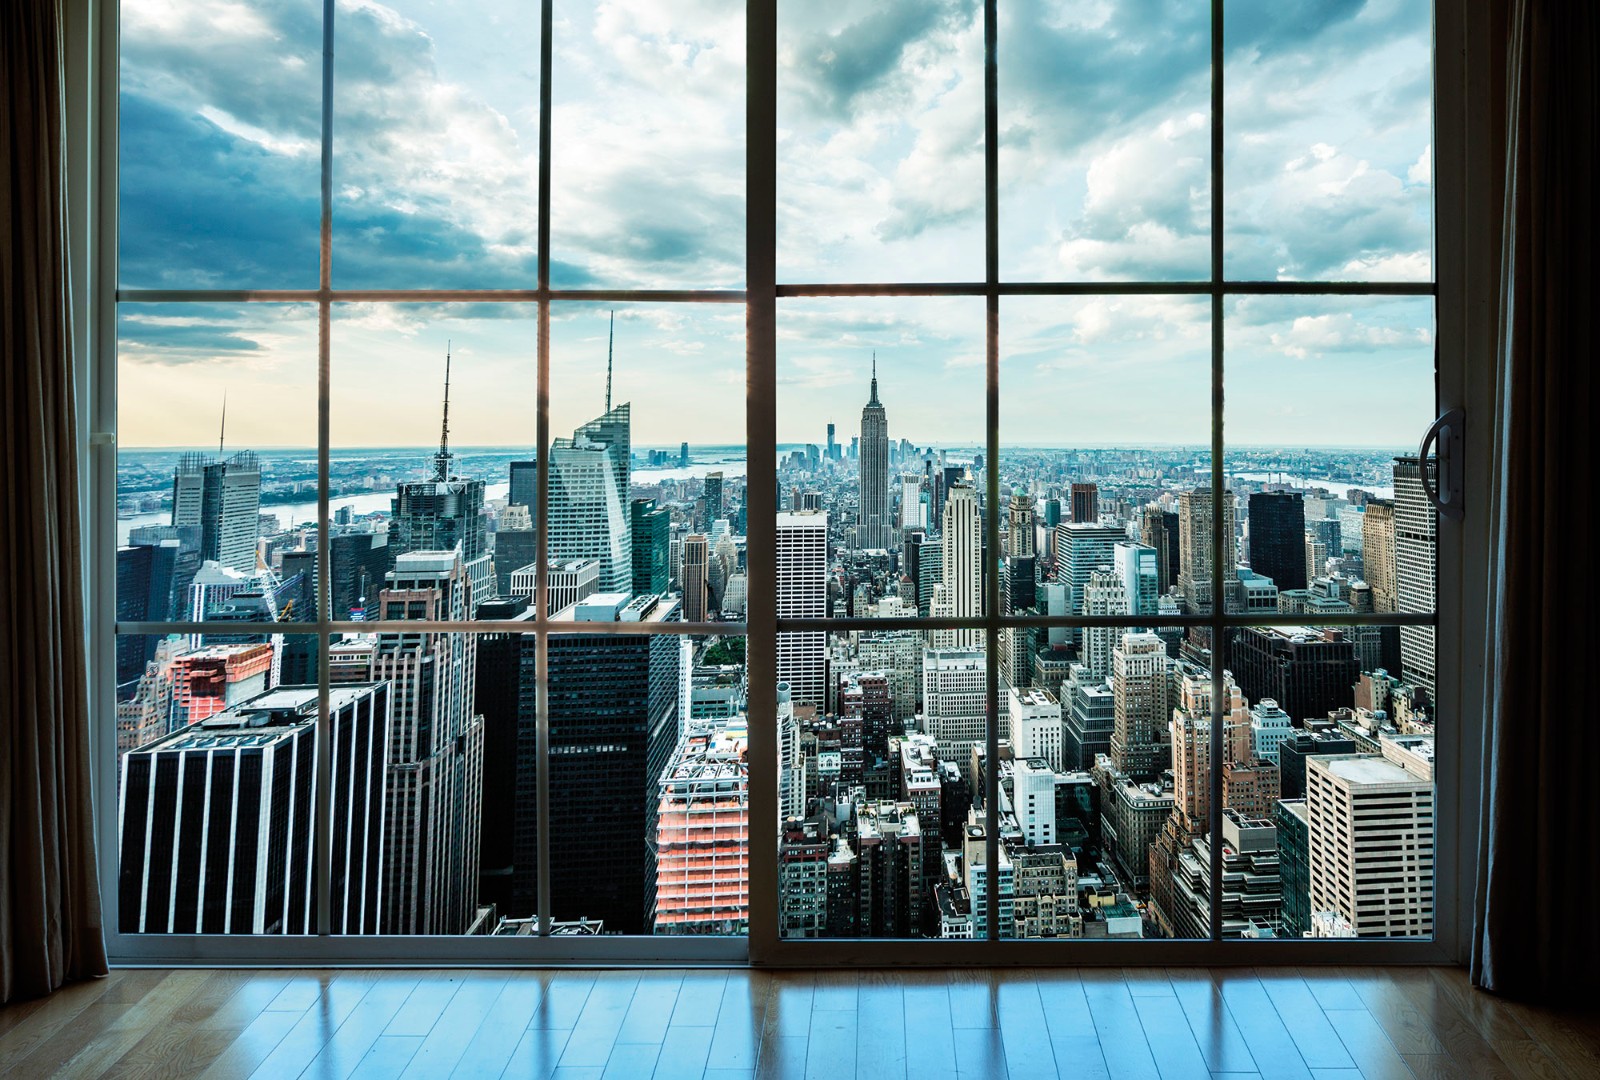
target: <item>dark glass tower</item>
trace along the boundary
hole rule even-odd
[[[1303,499],[1300,494],[1289,492],[1261,492],[1250,494],[1248,502],[1250,566],[1254,572],[1271,578],[1280,591],[1306,588],[1305,520]]]
[[[679,715],[680,641],[675,636],[561,633],[549,638],[551,915],[556,920],[601,919],[606,933],[649,934],[654,903],[657,782],[670,759],[683,723]],[[680,617],[677,598],[596,596],[565,613],[575,622],[634,621],[677,621]],[[534,711],[525,697],[523,709]]]
[[[632,556],[633,566],[632,583],[634,595],[664,594],[670,586],[670,512],[649,499],[634,499],[631,503]]]

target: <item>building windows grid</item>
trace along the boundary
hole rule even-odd
[[[1011,282],[998,274],[997,0],[984,3],[986,79],[986,276],[981,282],[813,284],[775,281],[776,254],[769,216],[775,196],[770,149],[776,128],[771,79],[748,75],[750,195],[769,204],[762,213],[750,213],[746,238],[749,288],[688,290],[554,289],[549,281],[552,0],[541,4],[539,232],[538,279],[522,289],[337,289],[332,286],[332,131],[330,94],[335,37],[334,3],[325,3],[320,286],[316,289],[260,291],[118,289],[119,310],[146,304],[310,302],[318,311],[318,536],[329,535],[329,395],[333,357],[329,329],[334,304],[355,300],[372,304],[453,301],[516,305],[533,312],[538,324],[534,375],[538,391],[537,446],[550,447],[550,319],[564,305],[600,301],[744,305],[748,319],[768,321],[784,298],[874,296],[982,296],[986,298],[986,454],[999,462],[1001,296],[1208,296],[1212,304],[1211,387],[1212,500],[1223,501],[1224,300],[1241,295],[1436,296],[1433,281],[1305,282],[1227,280],[1223,273],[1223,3],[1212,4],[1211,276],[1205,280]],[[830,619],[811,611],[772,611],[739,623],[609,624],[600,633],[667,635],[747,635],[752,656],[766,650],[783,666],[785,635],[818,635],[832,629],[946,628],[986,647],[986,745],[993,756],[1004,723],[999,690],[1000,634],[1010,626],[1210,627],[1215,640],[1231,628],[1303,624],[1306,616],[1272,617],[1214,606],[1208,615],[1010,616],[1003,602],[997,513],[984,513],[985,583],[981,617],[900,620]],[[548,670],[551,637],[597,633],[595,626],[555,622],[544,586],[551,562],[545,528],[538,529],[534,618],[527,620],[434,620],[407,627],[415,632],[522,633],[535,636],[540,680]],[[785,566],[773,556],[778,501],[770,485],[751,485],[751,590],[774,590]],[[1407,626],[1406,650],[1431,666],[1435,611],[1379,609],[1372,614],[1317,616],[1318,626]],[[372,629],[372,623],[333,618],[326,544],[318,543],[316,620],[294,629],[318,637],[319,671],[328,672],[332,634]],[[770,334],[751,333],[746,339],[752,413],[774,408],[776,359]],[[1232,514],[1210,515],[1209,581],[1191,583],[1197,593],[1221,595],[1231,572]],[[330,785],[320,786],[317,934],[335,932],[328,906]],[[748,7],[751,64],[775,59],[776,4],[754,3]],[[101,620],[113,634],[199,633],[206,626],[195,622]],[[1223,664],[1213,664],[1212,758],[1221,760]],[[769,447],[756,445],[755,432],[771,430],[770,416],[749,426],[749,470],[772,472]],[[332,748],[327,681],[324,676],[318,712],[319,747]],[[1222,770],[1209,770],[1212,832],[1220,836]],[[539,506],[548,506],[549,454],[538,455],[535,482]],[[998,890],[989,892],[988,940],[999,940]],[[1000,507],[998,468],[988,473],[984,507]],[[752,864],[776,858],[774,845],[760,839],[747,855]],[[990,826],[987,866],[999,865],[998,831]],[[280,627],[243,621],[229,631],[271,633]],[[575,750],[550,747],[547,730],[540,730],[540,758]],[[1212,896],[1212,938],[1220,938],[1219,896]],[[540,805],[548,803],[548,770],[540,769]],[[548,716],[547,687],[540,681],[541,716]],[[775,771],[759,789],[775,792],[780,784]],[[1214,850],[1213,880],[1220,880],[1221,849]],[[101,703],[106,726],[114,723],[115,711]],[[538,877],[547,889],[551,868],[544,865]],[[543,936],[552,932],[547,914],[538,927]],[[1313,865],[1322,862],[1323,850],[1312,845]],[[775,899],[752,895],[754,905]],[[763,490],[767,505],[753,504]],[[991,789],[999,771],[988,770]],[[987,806],[999,805],[992,789]]]

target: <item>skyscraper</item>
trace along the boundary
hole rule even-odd
[[[551,915],[560,920],[600,919],[609,933],[648,933],[655,902],[657,871],[655,851],[659,806],[659,783],[684,727],[679,710],[681,671],[680,640],[677,636],[562,633],[549,638]],[[678,621],[682,611],[676,597],[628,597],[622,594],[595,594],[559,616],[577,626],[619,621],[657,623]]]
[[[889,473],[889,445],[886,412],[879,400],[874,355],[869,401],[862,409],[859,460],[859,480],[860,508],[856,546],[865,549],[888,549],[894,541],[888,493]]]
[[[986,686],[985,653],[979,649],[930,649],[923,654],[924,731],[935,738],[941,760],[956,763],[970,782],[974,782],[970,769],[972,748],[986,743]]]
[[[704,516],[704,531],[709,533],[714,522],[725,517],[723,501],[724,475],[721,470],[708,473],[703,482]]]
[[[459,548],[470,590],[466,599],[465,618],[496,591],[488,542],[484,480],[453,475],[453,456],[448,449],[449,363],[448,356],[440,447],[434,456],[434,475],[427,480],[402,482],[391,502],[388,549],[391,569],[401,555],[410,552],[448,552]]]
[[[1151,504],[1143,509],[1141,521],[1141,542],[1157,549],[1158,579],[1158,591],[1164,594],[1177,583],[1181,560],[1179,518],[1177,514],[1162,510],[1159,505]]]
[[[1395,537],[1395,508],[1392,502],[1370,499],[1362,514],[1362,556],[1363,574],[1372,591],[1373,610],[1378,613],[1392,613],[1397,611],[1398,592],[1396,581]]]
[[[256,571],[260,519],[260,464],[256,454],[246,450],[226,459],[212,459],[201,453],[186,453],[181,457],[174,475],[171,525],[175,527],[199,527],[201,561],[215,561],[231,569],[248,574]]]
[[[271,934],[316,933],[315,818],[318,690],[300,685],[265,692],[196,724],[133,751],[123,759],[118,910],[123,932]],[[378,931],[385,824],[383,798],[390,687],[382,682],[334,687],[329,702],[332,808],[331,931],[342,935]]]
[[[1168,673],[1170,665],[1164,642],[1154,633],[1130,632],[1122,636],[1120,644],[1112,653],[1112,680],[1115,713],[1110,745],[1112,759],[1118,771],[1136,779],[1150,779],[1158,773],[1164,756],[1162,744],[1167,733]]]
[[[1273,700],[1297,723],[1310,718],[1325,719],[1329,711],[1354,704],[1354,686],[1361,672],[1354,639],[1340,630],[1302,627],[1244,627],[1232,632],[1227,662],[1246,697],[1252,701]]]
[[[522,460],[509,462],[509,483],[507,500],[510,505],[520,505],[526,507],[537,518],[537,460]]]
[[[1180,552],[1178,583],[1189,613],[1205,613],[1213,610],[1213,557],[1212,536],[1213,512],[1210,487],[1198,487],[1181,493],[1179,514]],[[1237,589],[1236,544],[1231,493],[1223,492],[1222,542],[1222,580],[1225,604]]]
[[[1098,523],[1098,488],[1096,484],[1073,482],[1070,488],[1071,518],[1073,522],[1092,524]]]
[[[531,901],[518,902],[516,891],[519,870],[531,882],[531,868],[517,866],[518,837],[536,825],[537,792],[530,783],[529,803],[522,805],[519,796],[519,776],[534,776],[537,736],[531,705],[526,715],[522,709],[524,695],[532,696],[536,671],[536,643],[533,633],[521,630],[498,630],[478,636],[474,708],[484,719],[484,745],[482,815],[488,826],[480,831],[479,901],[496,905],[499,915],[522,918],[534,914]],[[526,596],[490,600],[479,607],[475,618],[523,622],[531,621],[534,611]]]
[[[1437,537],[1437,515],[1423,488],[1423,467],[1430,482],[1437,483],[1436,463],[1430,458],[1425,464],[1414,458],[1396,458],[1393,467],[1395,494],[1394,514],[1396,611],[1402,613],[1432,614],[1436,605]],[[1430,626],[1402,626],[1400,631],[1402,679],[1433,692],[1436,666],[1434,627]]]
[[[958,483],[949,489],[944,515],[944,527],[941,550],[941,577],[933,598],[931,614],[935,617],[978,619],[984,612],[982,589],[982,526],[976,491],[969,483]],[[982,628],[934,631],[938,647],[954,649],[976,649],[982,647],[985,638]]]
[[[1279,590],[1306,588],[1303,536],[1305,529],[1304,503],[1301,494],[1290,492],[1260,492],[1249,495],[1248,505],[1250,566],[1255,573],[1272,578]]]
[[[633,572],[629,498],[631,408],[624,402],[599,418],[580,426],[571,438],[554,439],[550,456],[548,525],[550,559],[595,558],[601,563],[600,588],[607,593],[631,593]]]
[[[1031,558],[1035,556],[1035,513],[1032,499],[1024,493],[1016,493],[1011,496],[1007,509],[1007,529],[1004,552],[1007,558]]]
[[[708,537],[702,533],[693,533],[685,538],[683,546],[683,617],[687,622],[706,622],[709,615],[710,591],[709,579],[710,563],[710,547]]]
[[[477,637],[463,632],[381,632],[372,646],[368,679],[389,681],[393,702],[386,794],[386,847],[384,867],[382,931],[386,933],[466,934],[477,917],[478,864],[482,821],[483,718],[474,712]],[[379,600],[382,620],[464,621],[472,617],[475,591],[458,547],[448,551],[409,551],[399,556]]]
[[[1054,694],[1042,689],[1020,689],[1013,687],[1007,691],[1008,723],[1007,734],[1017,759],[1042,758],[1054,772],[1063,770],[1063,724],[1061,703]]]
[[[1141,543],[1122,542],[1114,546],[1113,565],[1127,595],[1128,613],[1135,616],[1157,614],[1159,602],[1159,552],[1154,548]]]
[[[670,588],[669,548],[670,540],[670,511],[657,505],[654,499],[634,499],[631,503],[632,556],[633,562],[632,591],[635,595],[665,594]]]
[[[1381,755],[1318,756],[1307,759],[1306,815],[1308,822],[1309,912],[1338,912],[1358,936],[1428,936],[1432,933],[1434,874],[1434,823],[1433,748],[1430,738],[1383,739]]]
[[[1109,567],[1102,567],[1092,571],[1084,590],[1083,614],[1090,616],[1111,616],[1128,615],[1130,611],[1129,595],[1120,576]],[[1123,633],[1115,626],[1092,626],[1084,628],[1082,660],[1092,678],[1102,679],[1112,673],[1112,652]]]
[[[748,734],[743,716],[707,723],[703,721],[680,742],[658,782],[655,846],[656,856],[653,931],[658,934],[736,934],[748,932]]]
[[[778,512],[776,519],[776,552],[777,618],[824,618],[827,614],[828,514],[823,511]],[[781,632],[776,637],[778,681],[788,683],[793,702],[825,705],[826,635],[823,631]]]

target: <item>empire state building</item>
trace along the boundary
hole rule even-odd
[[[862,412],[859,446],[860,490],[860,511],[857,532],[857,548],[888,550],[891,545],[893,530],[888,495],[889,445],[886,412],[879,400],[874,354],[870,396]]]

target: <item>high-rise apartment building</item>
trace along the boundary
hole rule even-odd
[[[985,656],[983,650],[929,649],[923,655],[924,732],[935,739],[941,760],[956,763],[971,782],[970,763],[972,748],[986,744],[986,679]]]
[[[1334,912],[1346,919],[1357,936],[1429,936],[1433,930],[1434,884],[1434,821],[1433,746],[1430,738],[1420,736],[1382,740],[1382,753],[1312,757],[1307,760],[1306,816],[1308,821],[1309,911]]]
[[[1373,610],[1378,613],[1392,613],[1398,610],[1395,549],[1395,508],[1394,503],[1380,500],[1369,500],[1362,514],[1362,558],[1363,574],[1372,591]]]
[[[123,759],[120,817],[119,913],[124,933],[315,934],[316,928],[317,687],[301,686],[274,689],[133,751]],[[334,687],[329,700],[332,865],[329,883],[333,934],[377,933],[382,899],[381,866],[385,837],[384,781],[390,687],[382,682]]]
[[[874,357],[869,400],[862,409],[859,444],[859,479],[860,509],[857,529],[856,546],[863,549],[889,549],[895,540],[889,500],[889,442],[886,411],[879,399]]]
[[[1179,560],[1178,585],[1189,613],[1205,613],[1213,610],[1213,509],[1210,487],[1200,487],[1180,493],[1179,526]],[[1237,589],[1236,546],[1232,494],[1224,491],[1221,530],[1223,543],[1222,556],[1222,581],[1225,602]]]
[[[1253,492],[1248,499],[1249,543],[1250,567],[1257,574],[1271,578],[1279,590],[1307,588],[1307,578],[1305,571],[1303,537],[1305,530],[1304,500],[1298,492]]]
[[[655,845],[656,859],[654,934],[739,934],[748,932],[748,734],[742,717],[701,724],[687,733],[658,781]]]
[[[225,459],[192,452],[182,455],[174,475],[171,525],[177,528],[195,527],[199,528],[199,554],[202,561],[215,561],[231,569],[247,574],[256,572],[260,517],[261,467],[256,453],[246,450]]]
[[[600,589],[607,593],[631,593],[633,572],[630,493],[631,407],[625,402],[598,418],[579,427],[571,438],[554,439],[550,454],[548,528],[549,559],[594,558],[601,562]]]
[[[776,523],[777,618],[825,618],[827,609],[828,514],[822,511],[778,512]],[[826,634],[821,631],[779,632],[776,643],[778,679],[788,684],[794,702],[821,705],[825,704]]]
[[[1422,462],[1415,458],[1396,458],[1393,469],[1395,494],[1394,512],[1396,611],[1400,613],[1432,614],[1436,606],[1437,542],[1437,515],[1424,490],[1424,467],[1430,484],[1437,484],[1436,464],[1433,459]],[[1399,631],[1402,679],[1431,692],[1434,688],[1436,667],[1435,632],[1433,626],[1402,626]]]
[[[1111,756],[1117,771],[1137,779],[1151,778],[1158,773],[1163,762],[1168,709],[1168,675],[1170,663],[1163,640],[1153,633],[1131,632],[1123,635],[1112,655],[1112,684],[1114,699],[1114,722],[1110,742]]]
[[[478,918],[477,893],[482,811],[484,720],[474,711],[477,637],[468,633],[383,631],[372,645],[366,679],[391,683],[392,715],[386,789],[386,840],[381,927],[384,933],[457,934],[468,932]],[[387,621],[463,621],[473,617],[475,589],[459,546],[450,551],[408,551],[399,556],[379,599],[380,617]],[[330,662],[330,680],[337,668]]]

